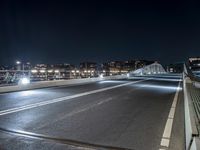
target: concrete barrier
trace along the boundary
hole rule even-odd
[[[189,92],[186,86],[187,83],[192,84],[192,81],[187,77],[183,74],[183,81],[184,103],[185,127],[185,136],[186,150],[198,150],[200,147],[197,145],[199,145],[198,136],[198,131],[197,126],[195,120],[196,117],[195,116],[194,106],[193,106],[191,97]],[[197,136],[196,139],[195,141],[195,136]],[[194,143],[195,142],[197,143]]]
[[[21,91],[35,89],[51,87],[60,86],[66,86],[71,85],[84,84],[88,83],[95,82],[103,80],[106,80],[123,79],[128,77],[125,75],[118,75],[116,76],[108,76],[101,78],[100,77],[96,78],[91,78],[79,79],[63,80],[49,81],[45,81],[35,82],[25,85],[20,85],[10,86],[0,87],[0,93],[13,92],[17,91]]]
[[[190,150],[199,150],[200,148],[200,139],[196,137],[194,137],[193,142],[192,142]]]

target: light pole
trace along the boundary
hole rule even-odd
[[[24,76],[24,64],[20,61],[16,61],[17,66],[18,65],[22,64],[22,72]],[[21,71],[21,66],[20,69]]]

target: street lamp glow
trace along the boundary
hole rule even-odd
[[[101,75],[98,77],[103,78],[103,74],[99,74]]]
[[[30,83],[30,82],[29,78],[25,77],[24,77],[20,79],[18,84],[21,85],[26,85]]]
[[[128,79],[130,76],[130,74],[128,72],[127,75]]]
[[[20,61],[16,61],[16,65],[17,63],[18,65],[22,63]]]

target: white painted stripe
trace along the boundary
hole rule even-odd
[[[161,141],[160,145],[161,147],[165,147],[168,148],[170,143],[170,139],[172,130],[173,122],[176,108],[176,104],[177,104],[178,97],[180,86],[180,82],[179,82],[175,95],[173,101],[172,106],[171,106],[167,121],[165,127]]]
[[[148,80],[152,79],[150,78],[148,79],[142,80],[131,82],[129,82],[127,83],[114,86],[101,89],[91,91],[82,93],[69,96],[58,98],[42,102],[40,102],[32,104],[19,107],[9,109],[0,111],[0,116],[13,113],[25,110],[34,108],[44,106],[46,105],[55,103],[68,100],[71,99],[80,97],[92,94],[101,92],[117,88],[129,85],[136,83],[142,82]]]
[[[164,133],[163,134],[163,138],[168,138],[169,139],[171,135],[171,132],[173,123],[173,119],[169,118],[168,118],[166,123]]]
[[[166,139],[162,138],[161,143],[162,146],[168,147],[169,145],[170,140],[168,139]]]
[[[175,108],[173,106],[170,110],[170,112],[168,118],[173,119],[175,112]]]

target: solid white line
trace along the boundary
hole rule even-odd
[[[169,118],[168,117],[165,128],[163,135],[163,138],[170,139],[172,128],[173,123],[173,119]]]
[[[170,143],[170,139],[172,130],[173,122],[176,108],[176,104],[177,104],[178,97],[180,86],[180,82],[179,82],[176,92],[176,93],[173,100],[172,106],[171,106],[167,121],[165,127],[161,141],[160,146],[168,148]]]
[[[58,98],[42,102],[40,102],[32,104],[19,107],[9,109],[0,111],[0,116],[13,113],[25,110],[34,108],[39,107],[46,105],[55,103],[68,100],[71,99],[80,97],[92,94],[101,92],[117,88],[129,85],[136,83],[145,81],[150,79],[151,78],[143,80],[142,80],[131,82],[129,82],[127,83],[114,86],[101,89],[91,91],[82,93],[69,96]]]
[[[162,138],[161,142],[161,146],[168,147],[169,145],[170,140],[168,139],[166,139]]]

